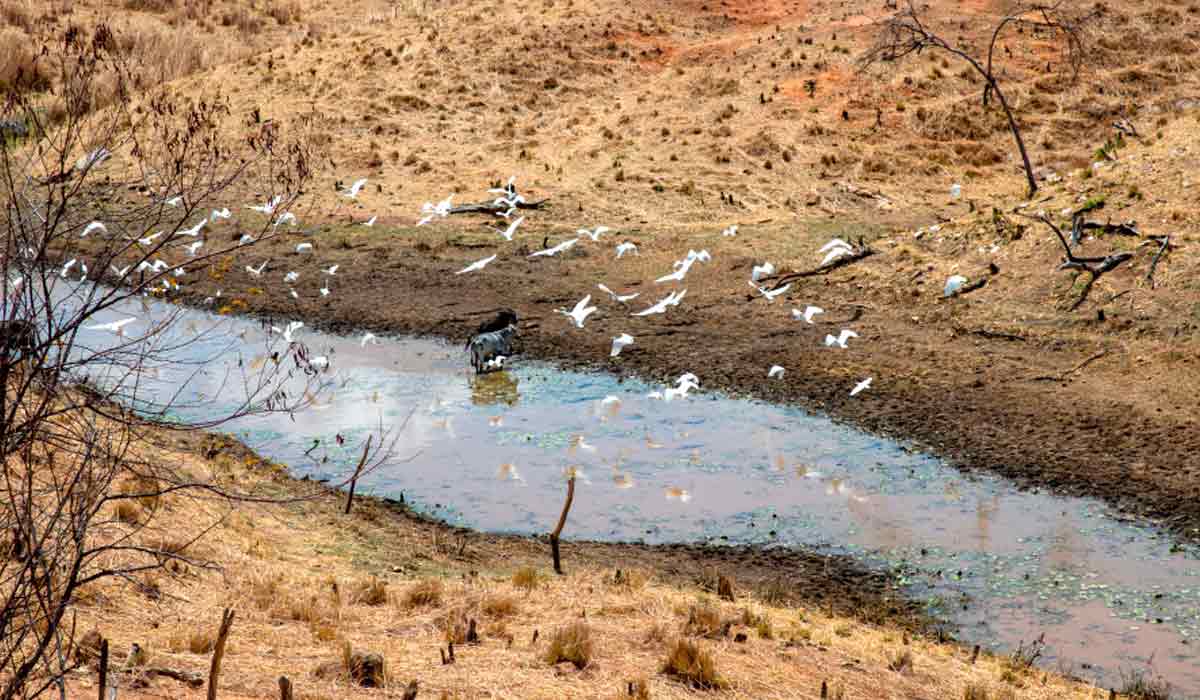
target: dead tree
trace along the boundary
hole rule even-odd
[[[193,545],[244,501],[278,502],[278,497],[257,486],[243,487],[217,475],[191,470],[179,452],[175,433],[220,427],[237,418],[296,410],[328,388],[327,375],[314,369],[304,345],[267,332],[264,353],[279,360],[254,370],[221,360],[239,349],[231,344],[206,350],[180,325],[182,288],[257,244],[290,234],[277,215],[296,208],[321,155],[301,116],[295,129],[240,119],[222,97],[185,98],[145,86],[118,36],[102,23],[84,30],[74,26],[37,52],[38,69],[55,77],[52,91],[35,91],[19,82],[0,87],[0,119],[27,123],[29,136],[0,149],[0,319],[6,323],[0,367],[0,540],[10,556],[0,557],[0,700],[35,697],[60,685],[81,663],[74,647],[71,607],[82,589],[104,581],[138,583],[143,576],[180,564],[202,569],[213,564],[192,554]],[[274,215],[239,220],[237,229],[255,240],[240,248],[227,231],[212,235],[208,212],[219,206],[244,207],[233,191],[257,190],[276,203]],[[181,538],[155,522],[161,501],[181,498],[204,499],[213,515]],[[202,364],[215,369],[226,404],[207,406],[205,416],[189,418],[202,401],[193,368]],[[166,392],[150,389],[145,379],[157,371],[178,372],[179,384]],[[182,241],[200,240],[203,233],[204,252],[185,253]],[[121,328],[109,322],[134,318]]]
[[[562,512],[555,528],[549,537],[552,550],[552,556],[554,569],[556,574],[561,575],[564,573],[561,567],[560,554],[559,539],[566,522],[573,499],[575,484],[575,476],[573,472],[568,478],[567,483],[567,493]]]
[[[985,48],[973,47],[963,43],[952,43],[936,32],[922,16],[916,4],[909,0],[906,7],[889,18],[878,23],[879,35],[874,45],[859,60],[861,70],[874,65],[898,61],[912,54],[920,54],[926,49],[948,53],[967,63],[983,80],[982,102],[986,108],[994,95],[1003,110],[1020,155],[1028,182],[1029,198],[1036,194],[1038,185],[1018,121],[1007,96],[1001,86],[995,62],[997,45],[1006,29],[1015,27],[1020,32],[1044,32],[1053,37],[1062,37],[1065,43],[1065,64],[1070,68],[1071,80],[1076,80],[1084,58],[1083,28],[1100,10],[1090,14],[1072,15],[1063,10],[1068,0],[1061,0],[1052,4],[1019,3],[997,21]]]
[[[1069,306],[1068,311],[1074,311],[1085,302],[1096,281],[1104,274],[1112,270],[1133,257],[1133,253],[1127,252],[1115,253],[1102,257],[1085,257],[1077,256],[1073,253],[1066,237],[1058,226],[1046,215],[1034,217],[1049,227],[1055,234],[1064,248],[1065,258],[1057,269],[1062,270],[1067,269],[1084,271],[1089,274],[1088,279],[1076,300]]]

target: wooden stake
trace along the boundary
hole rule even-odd
[[[344,510],[344,514],[350,514],[357,481],[367,461],[373,437],[373,435],[370,435],[364,447],[363,453],[352,477],[349,484]]]
[[[293,700],[293,693],[292,684],[287,677],[281,676],[278,681],[280,690],[280,696],[281,700]]]
[[[99,679],[99,689],[98,700],[106,700],[108,662],[109,652],[109,644],[107,639],[102,638],[100,644]]]
[[[559,520],[555,529],[550,535],[553,562],[555,573],[559,575],[563,575],[560,559],[559,541],[559,537],[564,527],[568,516],[569,510],[572,504],[575,484],[575,477],[573,474],[568,480],[568,487],[567,494],[563,509]]]
[[[230,608],[224,609],[211,663],[208,682],[207,700],[217,700],[217,683],[220,670],[220,666],[228,636],[235,614]]]

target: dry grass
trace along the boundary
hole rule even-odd
[[[439,579],[427,579],[415,583],[408,587],[403,596],[403,604],[406,608],[429,607],[438,607],[442,604],[443,584]]]
[[[350,600],[356,604],[371,606],[379,606],[388,602],[387,584],[376,577],[372,576],[356,583]]]
[[[542,657],[548,664],[553,665],[564,662],[569,662],[579,669],[585,669],[592,661],[594,650],[590,627],[586,622],[578,621],[556,629],[550,639],[548,648]]]
[[[485,615],[494,618],[501,618],[510,617],[516,614],[519,610],[519,605],[515,597],[509,594],[497,593],[491,593],[486,596],[481,603],[480,608]]]
[[[513,585],[518,588],[527,592],[531,592],[537,588],[540,582],[540,576],[537,570],[532,567],[522,567],[513,574],[512,581]]]
[[[706,690],[717,690],[726,687],[727,683],[718,675],[713,657],[707,652],[701,649],[697,643],[686,639],[680,639],[668,647],[667,656],[662,666],[661,672],[695,688]]]

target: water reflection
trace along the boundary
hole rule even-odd
[[[471,387],[471,400],[474,405],[483,406],[502,404],[509,406],[515,406],[519,401],[518,380],[506,371],[499,371],[476,376],[470,381]]]

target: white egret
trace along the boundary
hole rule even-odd
[[[636,255],[639,255],[637,246],[631,242],[624,242],[616,245],[616,258],[619,259],[627,252],[631,252]]]
[[[155,240],[163,235],[166,231],[159,231],[154,234],[138,239],[137,243],[147,246],[151,245]]]
[[[814,324],[813,319],[815,315],[824,313],[823,309],[819,307],[809,305],[805,307],[803,312],[795,308],[792,309],[792,317],[796,320],[802,320],[809,324]]]
[[[336,264],[328,268],[321,270],[326,274],[331,276],[335,275],[340,265]]]
[[[87,236],[94,231],[99,231],[102,233],[107,233],[107,229],[106,225],[99,221],[92,221],[82,230],[80,237],[82,238]]]
[[[116,321],[87,327],[88,330],[113,332],[119,335],[123,335],[123,328],[127,325],[137,320],[134,316]]]
[[[834,238],[827,243],[818,250],[818,253],[824,253],[835,248],[844,248],[848,250],[852,250],[851,245],[839,238]]]
[[[287,211],[280,215],[280,217],[274,222],[274,226],[277,227],[282,224],[287,223],[294,227],[297,223],[297,218],[293,212]]]
[[[598,242],[599,238],[603,233],[611,231],[612,229],[606,226],[597,226],[592,230],[585,228],[581,228],[577,230],[577,233],[587,237],[594,242]]]
[[[619,295],[601,283],[597,285],[600,290],[608,294],[616,302],[624,304],[640,296],[640,293],[636,293],[624,295]]]
[[[273,332],[282,334],[284,341],[290,344],[294,341],[294,333],[303,327],[304,323],[300,321],[294,321],[288,323],[287,327],[284,329],[274,326],[271,327]]]
[[[245,270],[252,275],[256,277],[261,276],[267,265],[269,261],[269,259],[260,264],[258,268],[251,267],[250,265],[245,266]]]
[[[575,245],[579,240],[579,238],[574,238],[561,242],[553,247],[535,252],[527,257],[553,256],[569,249]]]
[[[523,216],[512,221],[509,225],[506,230],[502,231],[496,229],[499,234],[507,241],[512,241],[514,233],[524,220]]]
[[[287,284],[295,281],[301,276],[298,272],[290,271],[285,275],[284,280]]]
[[[768,372],[768,378],[774,378],[783,376],[785,372],[785,368],[781,366],[777,365],[773,365]]]
[[[360,347],[364,347],[368,344],[379,344],[377,337],[372,333],[366,332],[360,342]]]
[[[737,235],[738,225],[735,224],[730,226],[722,231],[722,237],[733,237]]]
[[[252,210],[269,216],[273,214],[276,207],[281,203],[283,199],[282,195],[277,195],[261,205],[247,206],[247,208]]]
[[[65,278],[71,269],[77,262],[77,258],[73,258],[64,264],[61,270],[61,277]]]
[[[421,226],[426,224],[436,217],[446,218],[450,213],[452,203],[453,193],[436,205],[426,201],[422,207],[422,211],[426,216],[419,221],[417,225]]]
[[[747,283],[766,298],[769,303],[773,303],[774,298],[788,291],[791,285],[790,283],[776,290],[769,290],[764,287],[759,287],[753,282]]]
[[[855,396],[871,386],[873,378],[869,377],[856,384],[850,393],[850,396]]]
[[[243,234],[238,242],[239,247],[240,246],[255,242],[255,239],[248,234]]]
[[[294,288],[289,288],[289,294],[292,298],[297,300],[299,299],[299,295],[298,294]]]
[[[232,215],[231,211],[227,208],[223,208],[219,210],[213,209],[209,217],[210,222],[214,223],[219,219],[229,219]]]
[[[373,227],[377,219],[377,215],[373,215],[370,219],[362,224],[363,225],[369,227]]]
[[[953,296],[961,290],[961,289],[968,281],[967,277],[960,275],[952,275],[947,281],[944,287],[943,295],[947,298]]]
[[[621,399],[614,395],[609,395],[600,401],[601,406],[618,405],[621,403]]]
[[[319,289],[319,291],[322,297],[326,297],[331,293],[327,283]]]
[[[594,306],[588,306],[591,300],[591,295],[589,294],[576,304],[573,309],[569,312],[564,309],[556,309],[556,312],[564,315],[571,319],[577,328],[583,328],[585,319],[591,314],[596,311],[598,307]]]
[[[840,258],[853,255],[853,251],[848,248],[842,248],[838,247],[829,251],[823,260],[820,266],[824,266]]]
[[[625,347],[634,344],[635,340],[634,337],[626,333],[622,333],[612,339],[612,346],[610,354],[610,357],[617,357]]]
[[[176,196],[171,198],[164,200],[164,204],[174,207],[178,207],[183,201],[183,196]]]
[[[361,178],[352,183],[348,189],[342,191],[342,196],[352,199],[356,199],[359,193],[368,180],[367,178]]]
[[[687,290],[685,289],[679,292],[673,292],[652,306],[640,312],[636,312],[631,315],[635,316],[644,316],[665,313],[669,307],[677,306],[686,294]]]
[[[300,253],[306,251],[310,251],[314,248],[312,243],[304,242],[306,243],[301,243],[296,246],[296,253]]]
[[[124,279],[133,265],[128,265],[123,268],[118,269],[115,265],[110,265],[110,267],[116,276],[120,278]]]
[[[488,193],[495,194],[511,194],[515,192],[515,186],[516,174],[510,176],[505,186],[498,188],[492,188],[488,190]]]
[[[78,159],[75,164],[75,169],[81,171],[100,164],[107,160],[111,157],[111,153],[107,148],[99,147]]]
[[[776,269],[772,263],[768,261],[761,265],[756,265],[752,267],[751,281],[756,282],[765,277],[769,277],[775,273]]]
[[[836,337],[828,333],[825,339],[825,345],[828,347],[837,346],[844,349],[847,347],[847,343],[849,339],[859,337],[855,331],[848,329],[842,329],[839,335]]]
[[[185,236],[196,237],[208,222],[208,219],[202,219],[199,223],[191,228],[177,231],[172,235],[181,235]]]
[[[954,199],[959,199],[962,194],[962,188],[961,184],[956,183],[951,186],[950,191],[950,196]]]
[[[496,259],[498,255],[494,254],[492,256],[479,260],[456,272],[455,274],[458,275],[481,270]]]
[[[511,207],[503,212],[495,212],[496,216],[503,218],[506,220],[511,219],[509,218],[519,210],[515,207]]]
[[[135,271],[140,273],[140,272],[148,270],[156,274],[167,269],[169,266],[166,262],[160,259],[156,259],[152,264],[144,260],[139,263]]]
[[[194,257],[199,249],[204,246],[204,241],[200,240],[190,244],[183,246],[187,251],[189,255]]]

